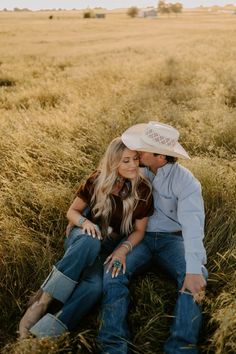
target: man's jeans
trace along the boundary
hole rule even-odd
[[[98,340],[101,346],[101,353],[106,354],[124,354],[128,353],[128,348],[129,334],[126,319],[129,303],[129,291],[128,287],[131,276],[148,263],[152,259],[157,266],[160,265],[177,281],[178,289],[181,289],[185,275],[186,267],[184,253],[184,246],[182,236],[164,233],[156,233],[146,232],[144,240],[126,257],[126,274],[120,273],[117,278],[111,278],[111,273],[104,273],[103,283],[104,293],[102,309],[101,327],[99,331]],[[174,319],[170,331],[170,335],[165,344],[164,348],[165,354],[194,354],[199,353],[196,346],[198,339],[202,317],[200,306],[194,300],[191,294],[179,292],[175,308]],[[202,272],[206,271],[204,267]]]

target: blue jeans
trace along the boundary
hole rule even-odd
[[[63,259],[56,264],[57,269],[61,270],[64,274],[68,274],[73,279],[80,279],[78,284],[74,289],[71,295],[65,303],[58,317],[67,327],[69,331],[74,330],[78,325],[83,316],[85,316],[94,305],[101,299],[103,287],[102,285],[103,279],[103,263],[108,255],[112,252],[117,245],[117,241],[107,239],[102,243],[97,239],[87,235],[78,236],[77,233],[82,231],[78,228],[74,228],[65,243],[67,250],[64,256],[65,257],[68,251],[69,266],[65,265]],[[70,259],[72,251],[75,247],[74,257],[75,259],[75,263]],[[80,240],[78,246],[77,243],[76,238]],[[80,269],[83,269],[82,277]]]
[[[98,336],[98,341],[101,347],[101,353],[106,354],[124,354],[128,353],[129,332],[126,319],[129,303],[129,291],[128,287],[131,277],[141,268],[147,264],[152,260],[157,267],[160,266],[166,270],[176,281],[179,289],[181,289],[185,276],[186,268],[184,253],[183,237],[165,233],[156,233],[146,232],[144,240],[126,257],[126,274],[120,273],[117,278],[111,278],[111,273],[104,273],[103,283],[104,293],[102,307],[101,324]],[[198,353],[197,344],[199,333],[201,326],[202,315],[200,306],[194,301],[191,294],[183,293],[178,292],[173,322],[170,329],[170,335],[165,344],[164,348],[165,354],[194,354]]]
[[[102,282],[103,266],[98,257],[101,248],[101,244],[99,240],[83,233],[78,227],[74,227],[65,241],[65,252],[63,257],[57,262],[52,271],[44,282],[41,287],[43,291],[49,293],[53,298],[58,300],[63,303],[61,311],[55,316],[46,314],[29,330],[38,337],[59,335],[68,330],[73,330],[81,319],[100,298],[102,293]]]
[[[107,239],[102,243],[98,239],[83,233],[80,228],[74,227],[65,241],[65,252],[63,258],[57,262],[52,271],[44,282],[41,287],[43,291],[49,293],[53,298],[58,300],[63,303],[62,309],[55,315],[47,314],[40,319],[29,331],[38,337],[49,336],[56,336],[61,334],[68,330],[70,331],[75,329],[84,315],[86,315],[89,311],[101,297],[102,293],[103,269],[103,264],[104,260],[112,251],[117,246],[117,242]]]

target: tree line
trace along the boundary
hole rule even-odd
[[[183,6],[180,2],[174,3],[167,3],[163,0],[160,0],[157,7],[158,13],[165,14],[176,13],[174,14],[180,13],[182,12]]]
[[[157,8],[157,12],[160,14],[168,14],[173,13],[177,14],[182,12],[183,6],[180,2],[174,3],[166,3],[166,1],[164,0],[160,0],[158,3]],[[135,17],[138,15],[139,11],[138,7],[134,6],[133,6],[129,8],[127,12],[127,15],[134,18]]]

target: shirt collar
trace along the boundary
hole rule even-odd
[[[173,164],[172,163],[168,163],[166,164],[162,167],[158,168],[157,173],[156,175],[160,175],[164,177],[166,177],[170,172],[173,166]]]
[[[146,172],[146,175],[151,182],[158,176],[159,177],[163,177],[163,178],[167,177],[174,165],[175,164],[169,163],[167,163],[167,164],[162,167],[161,167],[158,169],[156,174],[155,174],[147,167],[145,168]]]

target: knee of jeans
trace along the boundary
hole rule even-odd
[[[85,234],[84,234],[79,237],[77,242],[76,243],[81,250],[81,246],[83,245],[86,249],[87,250],[94,252],[98,254],[100,250],[101,246],[101,241],[96,238],[93,238],[92,236]]]
[[[68,235],[65,239],[64,246],[65,250],[69,248],[72,245],[78,241],[82,236],[86,235],[82,229],[76,226],[74,226],[71,230]]]
[[[112,278],[112,273],[110,270],[107,274],[106,271],[107,270],[104,270],[103,283],[103,291],[106,291],[112,288],[117,287],[127,286],[129,282],[127,274],[120,273],[117,277]]]
[[[68,237],[68,238],[72,237],[76,237],[80,235],[83,235],[84,233],[84,231],[80,228],[76,226],[74,226],[70,231]]]
[[[91,295],[96,299],[98,299],[102,296],[103,288],[102,279],[99,277],[94,277],[93,281],[91,282],[90,282],[89,286]]]

